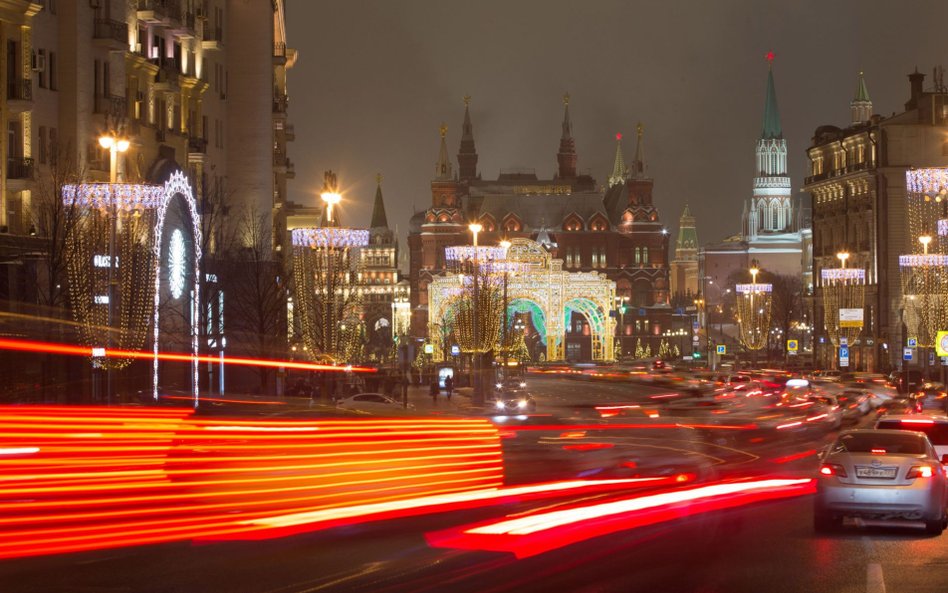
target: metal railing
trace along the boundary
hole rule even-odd
[[[110,19],[95,19],[94,26],[93,39],[99,39],[114,40],[122,44],[128,44],[128,31],[127,24],[123,22],[114,21]]]
[[[15,100],[32,101],[32,79],[16,79],[8,82],[8,92],[7,94],[8,100]]]
[[[6,179],[32,179],[34,170],[34,162],[32,158],[14,157],[7,157],[7,164]]]
[[[120,117],[126,115],[127,109],[126,101],[125,97],[112,95],[104,96],[95,95],[94,100],[94,113],[112,115]]]

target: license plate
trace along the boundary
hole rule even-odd
[[[897,468],[877,468],[856,466],[856,476],[860,478],[873,478],[894,479],[896,476]]]

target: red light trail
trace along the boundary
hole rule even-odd
[[[226,365],[248,366],[317,371],[375,373],[376,369],[365,367],[329,365],[286,360],[258,359],[239,357],[225,357],[200,355],[196,357],[185,353],[157,353],[157,359],[166,361],[191,363],[193,361],[218,364],[222,362]],[[92,357],[92,347],[56,343],[9,339],[0,339],[0,350],[56,354],[64,355]],[[152,360],[156,357],[154,352],[115,349],[105,348],[104,353],[105,357],[109,357]]]

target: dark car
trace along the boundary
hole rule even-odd
[[[924,382],[923,374],[920,370],[914,369],[907,369],[900,371],[895,371],[889,375],[889,382],[901,393],[910,393],[916,391]]]

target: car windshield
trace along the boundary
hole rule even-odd
[[[948,422],[931,423],[919,422],[904,422],[900,420],[882,420],[877,424],[877,428],[882,429],[910,430],[925,433],[933,445],[938,446],[948,446]]]
[[[925,444],[921,437],[908,434],[899,434],[876,432],[861,432],[842,435],[833,446],[832,452],[868,453],[882,451],[891,454],[908,454],[915,455],[925,453]]]

